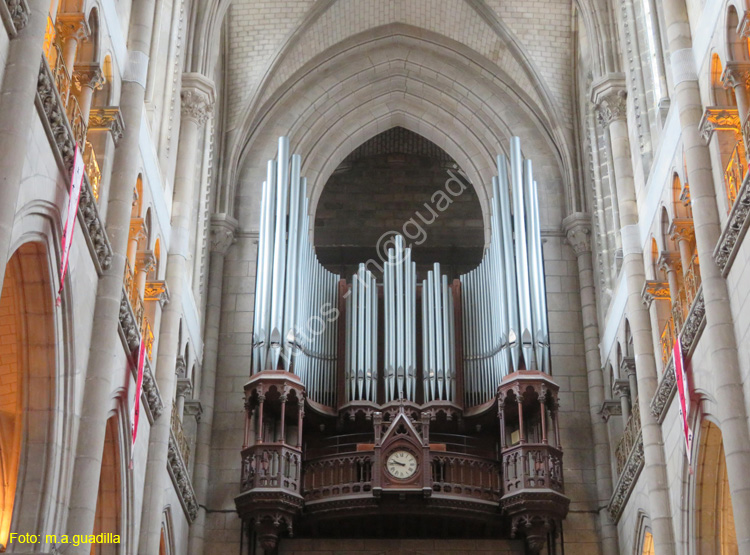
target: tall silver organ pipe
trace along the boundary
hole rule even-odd
[[[427,278],[422,283],[422,331],[424,402],[437,400],[454,401],[456,388],[455,351],[455,338],[452,320],[454,312],[452,292],[448,284],[447,277],[441,273],[440,264],[435,262],[432,271],[428,271]]]
[[[416,401],[416,265],[411,259],[411,248],[404,248],[403,237],[398,234],[395,238],[395,247],[388,249],[388,260],[384,268],[384,359],[385,401],[389,402],[398,399]]]
[[[269,160],[267,167],[267,178],[263,185],[257,268],[253,342],[253,372],[283,369],[300,375],[306,384],[308,396],[313,400],[330,406],[335,403],[336,379],[338,276],[328,271],[319,263],[309,238],[309,218],[306,180],[300,176],[301,158],[297,155],[289,156],[289,139],[281,136],[276,160]]]
[[[468,406],[477,405],[493,399],[498,384],[504,375],[519,369],[540,370],[548,373],[550,369],[549,338],[537,188],[533,178],[531,161],[522,159],[519,137],[512,137],[511,144],[510,168],[504,155],[497,157],[498,176],[493,179],[493,197],[491,203],[491,242],[479,267],[461,277],[463,316],[464,379],[465,401]]]
[[[377,330],[378,320],[378,292],[376,280],[370,271],[365,269],[365,265],[360,263],[357,274],[353,277],[351,291],[346,300],[346,340],[345,381],[347,401],[363,400],[377,403],[378,371],[378,334]]]

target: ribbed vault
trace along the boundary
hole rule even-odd
[[[313,217],[322,188],[330,175],[346,156],[363,143],[386,129],[400,126],[422,135],[447,152],[464,170],[476,189],[483,211],[487,216],[488,192],[495,170],[494,155],[506,150],[511,135],[520,135],[527,155],[534,160],[535,174],[543,190],[541,212],[543,227],[558,229],[565,207],[564,183],[570,178],[568,148],[546,112],[509,76],[464,46],[424,30],[398,24],[385,26],[348,39],[309,63],[288,80],[282,91],[259,111],[241,151],[236,154],[239,159],[236,196],[228,194],[226,201],[236,200],[234,211],[244,228],[253,229],[258,222],[259,189],[265,175],[265,161],[275,155],[277,136],[288,135],[294,152],[303,155],[303,175],[307,176]]]

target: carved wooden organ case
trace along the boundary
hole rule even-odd
[[[309,239],[308,197],[299,155],[290,156],[288,139],[281,137],[277,158],[269,162],[262,195],[254,321],[252,374],[245,388],[246,428],[242,452],[241,493],[235,498],[238,511],[265,550],[272,553],[283,535],[410,537],[525,537],[529,551],[555,553],[562,522],[570,503],[564,494],[557,403],[558,388],[552,379],[537,191],[530,160],[522,160],[519,138],[511,139],[510,160],[498,155],[491,204],[491,240],[480,266],[450,283],[436,263],[420,283],[410,249],[398,234],[381,260],[364,262],[348,282],[321,266]]]

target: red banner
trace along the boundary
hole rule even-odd
[[[138,367],[136,385],[133,406],[131,413],[131,432],[132,436],[130,464],[131,470],[133,466],[134,449],[138,430],[138,426],[140,411],[140,401],[142,389],[143,375],[146,351],[146,338],[142,332],[138,358]]]
[[[73,169],[70,186],[68,208],[63,229],[61,252],[60,284],[56,303],[59,307],[61,303],[61,295],[67,270],[70,251],[73,239],[77,212],[80,199],[84,170],[84,165],[83,158],[78,146],[76,146]]]
[[[680,413],[686,445],[686,453],[689,466],[691,463],[691,453],[692,449],[693,433],[690,428],[688,420],[690,412],[690,389],[689,391],[687,372],[684,363],[679,335],[675,341],[673,348],[673,356]]]

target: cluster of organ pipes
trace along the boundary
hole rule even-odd
[[[277,159],[269,161],[262,195],[253,348],[253,370],[287,370],[300,376],[309,398],[326,406],[361,401],[386,403],[401,399],[417,402],[441,401],[476,406],[493,399],[502,377],[521,368],[550,372],[549,340],[537,189],[530,160],[522,160],[519,138],[512,137],[510,162],[502,155],[497,156],[497,177],[493,178],[491,209],[491,240],[480,265],[460,278],[461,329],[457,329],[454,295],[458,283],[452,287],[436,262],[418,288],[415,265],[401,235],[396,237],[383,265],[382,286],[363,263],[339,299],[339,276],[327,271],[319,262],[309,239],[309,219],[306,180],[300,177],[301,157],[289,155],[288,139],[281,137]],[[339,308],[346,312],[343,338],[338,337]],[[339,376],[338,341],[346,342]],[[417,312],[421,303],[421,343],[417,341]],[[336,399],[339,380],[343,380],[344,399]],[[459,360],[456,345],[462,343],[463,357]],[[458,399],[459,381],[463,387],[463,399]]]
[[[462,294],[465,401],[469,407],[493,399],[497,385],[502,377],[519,369],[550,371],[549,337],[538,203],[537,185],[533,178],[531,160],[522,160],[520,139],[514,136],[511,140],[510,171],[506,157],[498,154],[497,161],[498,174],[493,180],[493,194],[491,202],[491,241],[479,266],[461,277]],[[511,190],[513,211],[511,217]]]
[[[253,372],[282,369],[295,372],[307,385],[307,392],[311,399],[330,406],[335,402],[336,376],[338,282],[339,276],[328,271],[319,262],[309,238],[309,212],[306,179],[300,176],[301,158],[295,154],[290,157],[288,137],[280,137],[277,159],[267,162],[267,180],[263,183],[258,253],[253,340]]]

